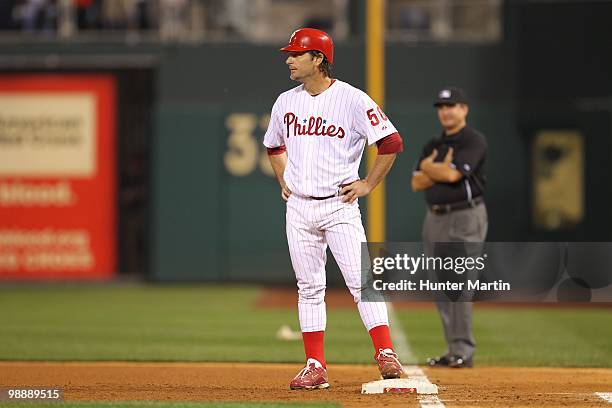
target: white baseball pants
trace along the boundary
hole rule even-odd
[[[361,302],[362,285],[361,278],[361,242],[367,242],[357,201],[351,204],[341,202],[343,197],[335,197],[322,200],[317,200],[292,194],[287,202],[286,227],[289,250],[298,285],[298,305],[299,319],[302,332],[324,331],[326,327],[326,308],[324,299],[326,286],[326,250],[328,245],[341,271],[347,286],[356,303],[362,320],[367,330],[380,325],[388,325],[387,309],[385,302]]]

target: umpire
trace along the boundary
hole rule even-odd
[[[428,208],[423,227],[423,240],[426,256],[433,256],[435,242],[484,242],[488,225],[487,212],[483,196],[485,189],[485,178],[484,167],[487,151],[487,144],[484,135],[465,123],[469,110],[467,99],[464,91],[456,87],[446,87],[439,92],[434,104],[443,130],[441,136],[433,138],[425,146],[411,181],[413,191],[425,191],[425,198]],[[448,349],[445,355],[427,360],[430,366],[460,368],[473,366],[473,356],[476,344],[472,331],[472,301],[437,301]],[[435,256],[443,255],[438,252],[439,246]]]

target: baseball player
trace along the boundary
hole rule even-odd
[[[281,198],[286,201],[286,230],[290,255],[298,286],[298,313],[306,357],[306,365],[290,383],[290,389],[319,389],[329,387],[323,342],[326,325],[326,310],[324,298],[326,285],[326,250],[329,246],[358,308],[362,320],[371,336],[375,350],[375,359],[383,378],[399,378],[402,370],[390,338],[386,305],[382,302],[361,302],[361,243],[366,241],[357,199],[366,195],[385,177],[399,152],[403,150],[402,139],[388,117],[366,93],[346,83],[331,77],[331,69],[334,59],[333,40],[324,31],[303,27],[293,33],[288,44],[280,50],[287,53],[286,63],[289,69],[291,79],[302,84],[281,94],[273,105],[270,122],[264,140],[271,163],[281,188]],[[378,145],[378,155],[372,168],[365,179],[360,179],[358,169],[366,142]]]

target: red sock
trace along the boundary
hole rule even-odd
[[[373,328],[369,331],[375,350],[375,358],[378,353],[378,349],[384,349],[388,348],[393,349],[393,345],[391,340],[389,328],[387,325],[381,325]]]
[[[324,331],[319,331],[315,332],[302,332],[302,334],[306,358],[313,358],[318,360],[325,368],[326,366],[324,355]]]

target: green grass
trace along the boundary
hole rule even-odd
[[[253,306],[260,289],[251,286],[196,285],[94,285],[4,286],[0,288],[0,360],[82,360],[303,362],[302,341],[287,342],[276,339],[275,334],[281,325],[288,324],[294,329],[299,328],[296,309],[260,309]],[[612,313],[605,309],[480,309],[474,312],[474,329],[478,345],[477,364],[515,366],[577,366],[612,367]],[[329,363],[372,363],[372,345],[355,308],[350,310],[333,310],[328,313],[328,328],[326,336],[326,353]],[[435,309],[427,310],[397,310],[396,314],[420,363],[427,357],[440,354],[444,349],[439,318]]]
[[[260,403],[250,402],[246,403],[238,402],[163,402],[141,401],[126,401],[124,402],[39,402],[34,403],[28,402],[14,403],[16,402],[4,403],[0,403],[0,407],[17,408],[30,408],[34,407],[39,408],[241,408],[245,407],[254,408],[295,408],[299,407],[316,408],[332,408],[340,406],[333,403],[298,403],[272,402]]]
[[[477,365],[506,366],[545,366],[568,367],[612,367],[612,314],[609,309],[522,309],[476,308],[473,315],[474,332],[477,344],[476,361]],[[435,309],[424,311],[397,311],[402,325],[408,337],[410,344],[422,364],[427,356],[437,356],[445,351],[440,320]]]
[[[303,348],[300,341],[289,342],[276,340],[276,332],[281,325],[288,324],[295,330],[299,327],[296,310],[262,310],[252,306],[259,292],[257,288],[196,285],[132,285],[128,286],[18,286],[0,288],[0,360],[116,360],[149,361],[228,361],[303,362]],[[363,355],[358,361],[369,361],[372,353],[369,339],[356,310],[340,311],[329,316],[330,333],[328,337],[329,357],[338,362],[354,362],[354,355]]]

